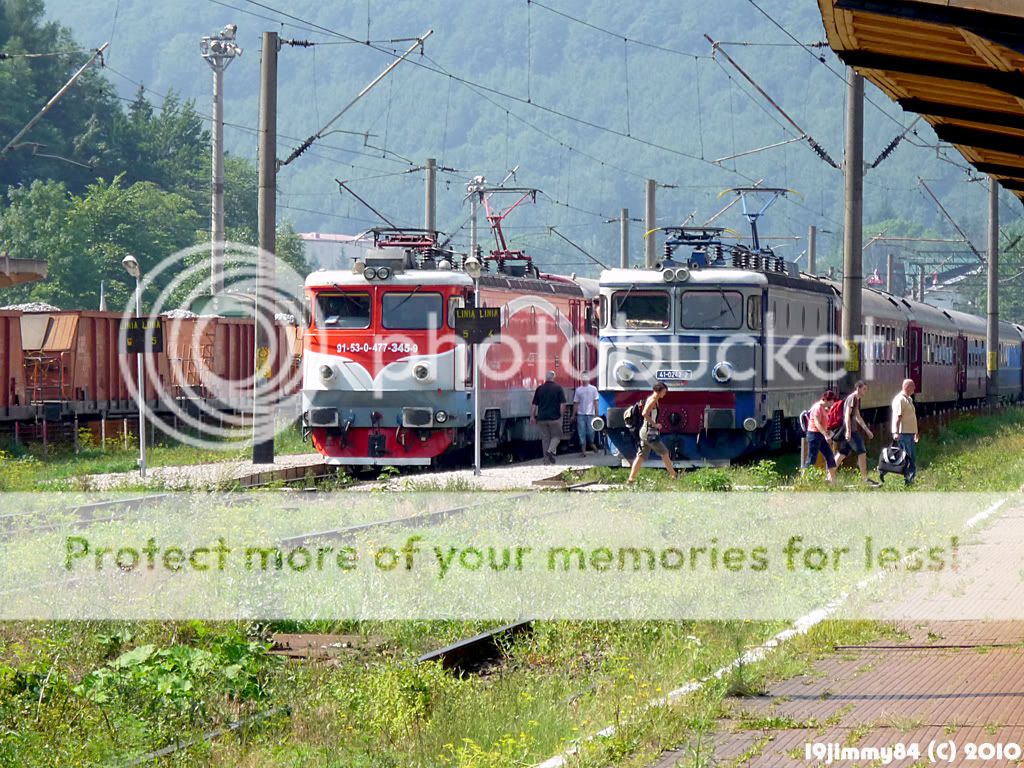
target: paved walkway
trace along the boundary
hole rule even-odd
[[[902,632],[900,639],[837,648],[834,654],[815,663],[809,673],[772,685],[764,696],[726,700],[727,715],[710,740],[715,753],[708,764],[777,768],[789,766],[1010,766],[1024,763],[1024,621],[1012,620],[1024,616],[1024,581],[1021,556],[1024,552],[1024,510],[1010,507],[963,550],[967,568],[943,578],[942,590],[921,587],[901,594],[888,611]],[[663,754],[651,768],[670,768],[693,765],[696,745],[684,744]],[[902,759],[880,750],[899,745],[920,750],[920,756]],[[988,620],[956,620],[957,615],[990,616]],[[928,748],[943,750],[935,760],[929,759]],[[706,735],[701,749],[710,749]]]
[[[316,453],[277,456],[273,465],[255,465],[249,461],[220,461],[203,464],[148,467],[146,480],[142,480],[137,471],[91,475],[85,477],[91,490],[114,490],[124,487],[135,487],[142,484],[158,489],[175,490],[202,489],[221,486],[227,483],[281,470],[315,469],[323,467],[323,457]]]
[[[591,453],[586,457],[575,453],[558,455],[555,465],[548,465],[539,459],[503,466],[486,466],[482,468],[480,477],[475,476],[472,469],[465,469],[417,474],[396,478],[387,484],[389,488],[405,490],[475,490],[496,491],[525,489],[534,487],[534,483],[556,477],[566,469],[584,469],[597,466],[619,467],[620,458],[600,453]]]

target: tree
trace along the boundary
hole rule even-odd
[[[175,193],[166,192],[149,182],[137,182],[127,187],[119,175],[110,182],[100,179],[88,186],[83,195],[68,195],[63,185],[55,182],[36,182],[27,189],[12,189],[8,195],[10,204],[0,219],[0,243],[15,257],[48,258],[50,275],[47,280],[4,295],[5,304],[25,296],[66,308],[96,308],[98,304],[100,281],[106,282],[108,303],[111,308],[123,307],[132,296],[133,282],[120,265],[121,260],[130,252],[137,258],[144,273],[150,271],[159,261],[194,243],[199,218],[188,200]],[[150,299],[174,276],[168,273],[150,289]]]

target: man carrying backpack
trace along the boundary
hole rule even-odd
[[[865,437],[869,439],[873,438],[873,433],[862,418],[860,406],[862,397],[867,388],[867,383],[860,379],[856,384],[852,393],[843,400],[842,411],[842,419],[839,444],[837,448],[836,457],[837,466],[841,465],[847,456],[856,454],[858,464],[863,481],[871,486],[876,486],[880,484],[868,477]]]
[[[836,462],[827,437],[829,430],[829,417],[831,408],[836,402],[836,396],[832,390],[828,390],[823,395],[809,410],[806,432],[807,444],[807,455],[802,470],[814,465],[819,452],[824,457],[827,469],[828,482],[834,483],[836,478]]]

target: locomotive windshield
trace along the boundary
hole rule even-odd
[[[329,294],[321,293],[316,296],[316,323],[318,328],[352,329],[361,329],[368,328],[370,324],[370,297],[368,293]]]
[[[382,296],[382,324],[385,329],[414,330],[433,330],[441,328],[443,321],[443,309],[442,298],[439,293],[420,293],[414,292],[388,292]]]
[[[670,310],[669,297],[666,291],[638,290],[616,291],[612,297],[612,327],[623,329],[661,329],[668,328],[670,324]]]
[[[680,315],[682,327],[689,329],[722,330],[737,329],[743,325],[743,297],[739,292],[719,290],[717,291],[686,291],[681,294]]]

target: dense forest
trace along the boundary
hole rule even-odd
[[[787,259],[800,257],[808,224],[819,226],[819,265],[838,266],[842,239],[842,176],[703,38],[706,32],[722,46],[837,163],[842,163],[844,87],[842,66],[825,46],[816,2],[761,3],[770,18],[747,0],[648,0],[641,4],[515,0],[487,4],[366,0],[344,4],[197,0],[158,4],[132,0],[49,0],[1,0],[0,52],[75,51],[64,56],[0,60],[0,95],[13,107],[0,116],[3,135],[12,135],[98,44],[111,42],[102,66],[92,69],[18,148],[0,160],[0,184],[12,185],[0,223],[0,246],[15,255],[48,253],[51,263],[112,260],[90,237],[116,235],[117,222],[84,201],[96,196],[121,211],[120,196],[158,214],[126,213],[130,220],[156,229],[136,237],[157,249],[207,236],[210,70],[199,54],[199,39],[235,22],[244,53],[225,73],[229,230],[236,239],[251,240],[255,225],[254,168],[261,31],[272,30],[304,46],[284,45],[280,53],[278,153],[282,158],[327,123],[416,36],[433,29],[429,40],[279,174],[278,206],[281,219],[302,231],[357,233],[382,221],[335,182],[339,178],[393,223],[415,226],[423,221],[423,160],[434,156],[441,167],[437,222],[459,248],[467,245],[465,183],[476,174],[542,190],[534,206],[513,212],[505,232],[549,267],[595,275],[597,264],[549,231],[552,225],[600,262],[613,263],[618,254],[617,215],[622,206],[642,216],[644,179],[658,179],[658,224],[701,223],[728,202],[722,190],[755,182],[794,190],[770,209],[760,227]],[[865,176],[865,242],[876,235],[955,240],[959,235],[918,181],[923,180],[978,247],[984,249],[985,187],[954,149],[938,144],[933,132],[869,85],[864,158],[872,164],[898,135],[904,138]],[[883,266],[886,252],[930,265],[971,255],[967,245],[878,241],[866,251],[866,271]],[[88,276],[31,290],[69,303],[93,301],[103,268]],[[1005,244],[1020,230],[1018,201],[1003,195]],[[719,222],[743,234],[748,229],[736,206]],[[1008,278],[1020,271],[1021,254],[1014,248],[1003,262]],[[964,297],[975,301],[984,278],[967,278]],[[631,241],[634,257],[641,252],[641,226],[634,222]],[[1006,288],[1011,307],[1018,289],[1012,280]]]

